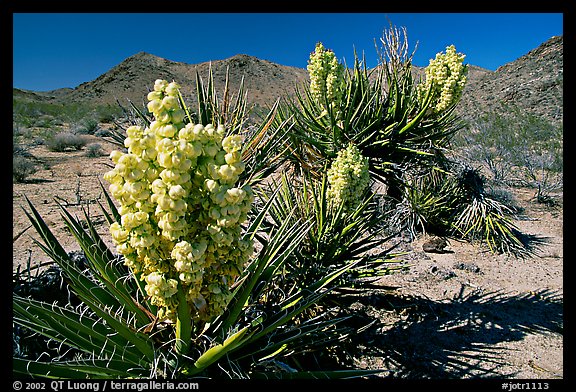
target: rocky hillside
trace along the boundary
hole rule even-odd
[[[84,102],[96,104],[115,104],[117,99],[124,104],[128,98],[135,103],[142,103],[154,80],[160,78],[179,81],[184,96],[194,102],[196,79],[196,72],[206,81],[211,66],[217,91],[223,90],[227,69],[230,75],[230,88],[233,93],[237,92],[240,81],[244,78],[245,89],[248,93],[248,102],[262,106],[270,105],[279,97],[293,92],[295,86],[308,81],[307,69],[285,66],[242,54],[227,59],[195,64],[176,62],[143,52],[140,52],[128,58],[96,79],[82,84],[73,89],[61,89],[43,93],[38,93],[14,89],[14,95],[26,99],[35,99],[53,102]],[[502,110],[504,105],[513,106],[560,124],[563,118],[563,36],[552,38],[513,62],[507,63],[493,72],[470,64],[468,80],[458,111],[466,119],[488,110]],[[414,67],[416,79],[423,74],[423,68]]]
[[[563,36],[555,36],[516,60],[499,67],[496,71],[476,72],[470,76],[461,101],[458,108],[459,113],[464,117],[475,116],[481,112],[506,110],[507,107],[513,107],[536,115],[556,124],[560,124],[563,120]]]

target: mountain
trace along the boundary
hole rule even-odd
[[[144,52],[140,52],[128,58],[94,80],[81,84],[73,89],[61,89],[48,92],[37,92],[14,89],[14,97],[54,102],[83,102],[95,104],[116,104],[117,100],[125,105],[128,99],[137,104],[145,103],[146,95],[156,79],[176,80],[181,86],[183,95],[194,102],[197,73],[206,81],[211,67],[217,91],[221,92],[224,86],[226,72],[229,71],[231,92],[236,93],[243,77],[248,103],[269,107],[279,96],[293,93],[295,86],[308,82],[308,71],[303,68],[285,66],[244,54],[239,54],[226,59],[194,64],[172,61]],[[563,119],[563,36],[555,36],[516,60],[504,65],[493,72],[470,64],[467,84],[457,111],[463,118],[469,118],[490,110],[506,110],[506,104],[556,123],[561,123]],[[414,67],[415,80],[424,75],[424,67]]]
[[[462,117],[473,117],[484,111],[504,111],[508,107],[514,107],[518,109],[535,115],[556,124],[562,123],[563,119],[563,36],[554,36],[526,54],[515,60],[500,67],[495,71],[489,71],[477,74],[470,74],[460,103],[457,110]]]
[[[223,91],[227,70],[229,73],[229,85],[232,93],[237,93],[242,79],[244,77],[244,89],[248,92],[249,102],[261,105],[271,104],[280,96],[286,92],[290,93],[294,88],[294,84],[303,82],[309,78],[306,69],[281,65],[244,54],[239,54],[227,59],[195,64],[190,64],[168,60],[145,52],[140,52],[130,57],[92,81],[81,84],[64,96],[59,96],[57,100],[79,101],[97,104],[115,104],[117,100],[124,104],[128,99],[136,103],[144,102],[147,94],[156,79],[175,80],[180,84],[182,94],[187,98],[195,96],[196,78],[197,72],[204,81],[208,81],[210,67],[213,73],[214,83],[218,92]]]

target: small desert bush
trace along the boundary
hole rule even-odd
[[[21,155],[13,155],[13,181],[18,182],[24,182],[29,176],[33,174],[37,171],[35,163],[29,158]]]
[[[87,157],[95,158],[100,156],[105,155],[105,153],[100,143],[91,143],[86,146],[86,153],[85,153]]]
[[[77,150],[81,150],[87,143],[86,137],[70,132],[64,131],[56,134],[47,140],[46,141],[47,148],[51,151],[58,152],[62,152],[70,150],[74,151]]]
[[[99,127],[99,123],[96,119],[91,117],[87,117],[78,122],[74,127],[74,133],[79,134],[86,134],[93,135],[98,131]]]

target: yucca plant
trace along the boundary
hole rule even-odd
[[[411,180],[406,182],[402,200],[392,208],[390,223],[399,230],[407,230],[414,239],[418,233],[428,233],[457,238],[471,242],[484,243],[492,253],[506,253],[524,257],[534,252],[524,240],[524,236],[513,222],[515,210],[492,196],[484,188],[484,179],[478,170],[467,167],[459,168],[454,164],[445,167],[443,171],[438,170],[419,175],[412,174]]]
[[[368,160],[373,179],[389,184],[393,188],[402,183],[402,171],[412,166],[434,166],[442,157],[451,137],[461,126],[453,112],[465,81],[466,67],[461,64],[463,56],[452,52],[432,63],[430,68],[446,68],[443,73],[434,72],[418,85],[413,81],[411,61],[412,57],[405,54],[401,36],[397,29],[392,29],[385,33],[382,41],[384,45],[379,66],[369,71],[355,53],[354,63],[351,69],[339,68],[334,65],[335,54],[319,43],[310,58],[308,68],[310,72],[311,83],[297,89],[294,98],[287,97],[282,103],[278,111],[277,121],[281,123],[290,121],[288,160],[301,172],[309,172],[317,178],[321,177],[323,167],[336,157],[337,153],[351,143],[355,144]],[[323,82],[315,80],[324,77]],[[403,38],[406,42],[405,30]]]
[[[404,173],[404,185],[401,192],[402,196],[401,200],[390,209],[388,222],[398,231],[406,230],[414,240],[419,233],[427,233],[445,236],[451,233],[454,212],[465,202],[463,191],[458,182],[457,176],[450,172],[439,168],[419,173]]]
[[[86,213],[83,223],[61,206],[62,217],[86,256],[89,266],[88,271],[81,270],[69,256],[31,203],[27,214],[42,240],[36,242],[61,269],[71,289],[83,304],[76,307],[58,306],[15,295],[13,301],[15,323],[77,350],[77,359],[61,361],[39,361],[35,359],[14,358],[14,372],[33,376],[78,378],[83,377],[236,377],[240,378],[349,377],[369,374],[376,371],[308,371],[291,359],[300,353],[338,342],[351,331],[337,326],[343,320],[326,311],[312,318],[301,315],[338,285],[339,278],[352,266],[347,265],[311,280],[306,287],[286,286],[283,271],[309,231],[311,222],[291,218],[293,212],[282,222],[267,217],[278,196],[278,191],[254,203],[256,197],[249,184],[250,176],[240,177],[246,166],[242,160],[244,153],[238,127],[228,134],[223,126],[194,124],[175,82],[157,80],[148,97],[153,120],[145,126],[130,126],[124,141],[127,152],[116,151],[110,155],[116,166],[103,177],[110,183],[110,197],[104,188],[107,204],[102,210],[108,222],[117,253],[108,248]],[[269,373],[269,362],[281,364],[288,371]],[[200,110],[200,118],[208,119],[212,108]],[[251,253],[255,241],[259,250]]]
[[[459,175],[459,185],[462,190],[462,201],[457,209],[455,209],[452,221],[452,235],[471,241],[478,241],[485,244],[493,253],[506,253],[521,257],[533,254],[534,250],[524,241],[525,237],[513,222],[515,210],[489,195],[484,188],[484,179],[478,169],[472,169],[466,168]]]

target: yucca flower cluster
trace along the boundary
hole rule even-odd
[[[350,211],[355,209],[362,201],[362,197],[370,182],[369,167],[368,158],[362,156],[361,152],[354,144],[350,143],[346,148],[339,151],[327,173],[327,179],[329,184],[328,193],[329,199],[333,206],[339,206],[342,202],[345,211]]]
[[[310,93],[317,103],[324,105],[325,99],[330,103],[337,101],[342,93],[343,79],[343,74],[344,70],[343,65],[339,63],[333,51],[325,48],[321,42],[316,44],[315,51],[310,54],[307,68],[310,78]]]
[[[241,158],[242,138],[238,135],[225,136],[225,129],[222,125],[183,123],[186,115],[180,105],[178,84],[156,79],[153,90],[148,95],[148,109],[155,118],[147,127],[132,126],[127,129],[124,143],[128,153],[115,151],[110,154],[115,167],[104,175],[104,179],[110,183],[109,190],[120,206],[121,221],[111,224],[110,231],[118,252],[124,256],[126,264],[146,283],[145,290],[154,305],[158,306],[158,318],[175,320],[178,301],[176,293],[182,290],[191,310],[193,319],[207,321],[222,312],[228,301],[231,285],[242,272],[245,263],[252,253],[254,244],[241,238],[241,224],[246,220],[254,195],[248,184],[240,188],[235,185],[245,168]]]
[[[429,64],[425,70],[425,82],[417,86],[419,97],[423,101],[429,89],[432,89],[433,99],[432,107],[434,112],[438,113],[443,111],[459,100],[466,83],[468,66],[463,64],[465,55],[461,53],[457,53],[454,45],[451,45],[446,48],[446,53],[440,53],[436,54],[435,58],[430,60]]]

